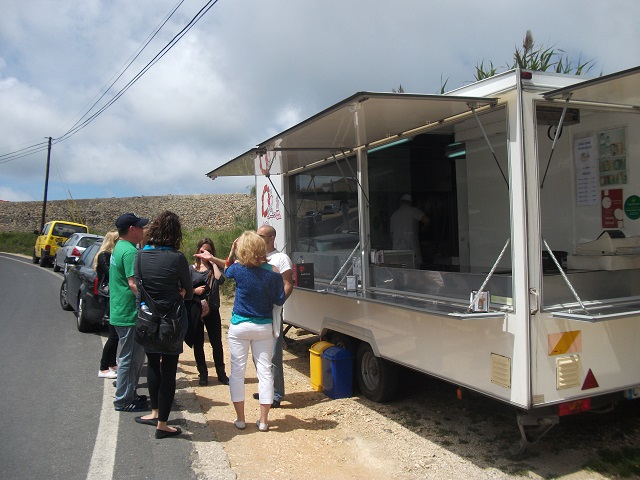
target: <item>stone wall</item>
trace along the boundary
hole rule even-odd
[[[184,230],[189,230],[199,227],[215,230],[231,228],[238,218],[255,218],[255,197],[249,194],[201,194],[199,195],[179,195],[101,199],[87,199],[71,201],[47,201],[46,221],[57,220],[71,220],[81,218],[81,223],[88,225],[90,232],[104,233],[115,228],[114,221],[122,213],[130,212],[152,219],[165,210],[171,210],[180,216]],[[0,232],[18,231],[27,232],[40,228],[42,213],[42,201],[38,202],[0,202]],[[74,216],[71,212],[76,212]]]

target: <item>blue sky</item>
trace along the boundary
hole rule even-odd
[[[266,139],[360,90],[390,91],[401,84],[406,92],[437,93],[444,79],[451,90],[473,81],[474,66],[483,59],[503,70],[529,28],[538,43],[563,49],[572,59],[595,60],[591,75],[606,74],[640,65],[640,4],[637,0],[599,1],[470,1],[427,2],[423,0],[325,0],[319,3],[308,0],[219,0],[191,30],[114,103],[79,132],[53,145],[48,199],[120,197],[148,195],[247,192],[252,178],[223,178],[211,181],[205,174]],[[0,18],[0,200],[42,200],[47,151],[8,161],[5,155],[34,144],[63,137],[176,5],[180,7],[97,107],[114,97],[206,4],[206,0],[108,0],[68,0],[60,3],[47,0],[3,0]]]

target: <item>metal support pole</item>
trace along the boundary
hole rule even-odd
[[[45,225],[46,209],[48,186],[49,177],[50,163],[51,150],[52,138],[48,136],[48,148],[46,170],[44,192],[41,223],[40,227],[40,231],[42,231]]]

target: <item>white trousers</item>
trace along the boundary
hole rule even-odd
[[[256,368],[258,380],[259,400],[261,404],[272,404],[274,391],[273,387],[272,358],[274,338],[271,324],[257,324],[250,322],[243,322],[236,325],[230,324],[228,334],[228,346],[230,354],[231,372],[229,378],[230,393],[232,402],[245,401],[245,378],[249,349],[250,347]]]

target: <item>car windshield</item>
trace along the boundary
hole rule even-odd
[[[53,234],[54,236],[58,236],[67,238],[71,236],[72,234],[77,233],[86,233],[86,227],[61,223],[57,223],[54,227]]]
[[[97,237],[83,237],[78,241],[77,246],[81,247],[85,247],[85,248],[91,245],[97,241]]]

